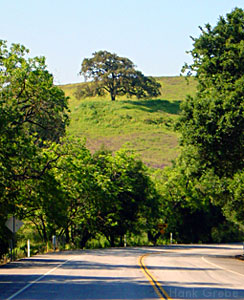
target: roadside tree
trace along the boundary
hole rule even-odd
[[[181,158],[190,177],[198,180],[197,185],[201,185],[203,190],[207,192],[209,201],[221,206],[223,211],[228,218],[240,226],[244,226],[241,217],[243,213],[243,204],[240,200],[240,195],[243,189],[243,185],[239,178],[242,174],[244,166],[244,54],[244,9],[237,8],[224,17],[220,17],[217,25],[213,28],[208,24],[201,28],[201,35],[197,38],[193,38],[194,47],[191,53],[193,60],[193,64],[184,66],[183,70],[196,76],[198,83],[198,89],[195,97],[188,96],[181,106],[182,111],[178,127],[182,134],[181,142],[183,147]]]
[[[193,72],[198,80],[198,91],[196,97],[188,97],[182,106],[182,112],[179,127],[182,134],[182,143],[187,147],[193,147],[197,157],[205,167],[214,169],[215,173],[220,176],[233,176],[236,171],[243,169],[244,165],[244,54],[244,10],[237,8],[227,15],[226,18],[221,17],[214,29],[207,23],[205,30],[201,28],[202,33],[199,38],[194,38],[193,50],[190,52],[193,59],[193,64],[184,66],[185,71]]]
[[[101,233],[105,235],[111,246],[119,245],[123,245],[123,239],[125,234],[139,233],[141,231],[148,232],[153,226],[152,222],[159,218],[160,205],[160,201],[159,197],[143,163],[132,154],[124,150],[116,151],[114,157],[111,153],[104,151],[99,152],[94,155],[94,161],[97,172],[96,176],[98,185],[101,187],[101,197],[96,206],[99,207],[97,219],[97,227]]]
[[[6,41],[0,40],[0,183],[0,209],[1,225],[3,226],[9,214],[18,214],[18,207],[23,205],[21,195],[23,183],[29,180],[36,180],[41,178],[47,170],[51,168],[58,158],[54,153],[50,161],[45,153],[53,142],[58,142],[65,133],[65,128],[68,123],[68,118],[67,99],[62,90],[53,85],[53,76],[47,71],[44,57],[38,57],[30,58],[27,50],[24,46],[17,44],[13,44],[9,48]]]

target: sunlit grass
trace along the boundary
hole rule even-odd
[[[193,94],[195,90],[195,84],[192,79],[189,86],[183,77],[165,77],[156,79],[162,84],[162,93],[161,98],[146,100],[128,99],[125,97],[120,97],[112,102],[108,96],[91,98],[79,100],[74,97],[75,88],[80,84],[61,86],[69,98],[71,112],[70,116],[71,120],[68,131],[68,135],[81,138],[86,138],[87,142],[87,147],[93,152],[102,147],[115,151],[123,147],[135,151],[147,165],[152,167],[161,168],[166,165],[170,165],[172,160],[179,154],[178,135],[174,130],[174,125],[180,111],[180,102],[185,98],[186,94]]]

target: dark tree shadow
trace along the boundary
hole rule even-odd
[[[180,105],[181,101],[177,100],[178,101],[171,101],[160,99],[155,99],[151,100],[131,100],[123,101],[125,104],[124,108],[129,109],[135,108],[145,111],[150,112],[152,113],[161,111],[172,114],[179,114],[180,112]],[[126,107],[126,104],[130,104],[128,105]]]
[[[27,288],[13,299],[57,299],[77,299],[75,300],[84,299],[96,300],[121,299],[158,299],[158,297],[148,280],[137,280],[133,277],[121,277],[99,276],[93,275],[89,276],[57,275],[47,275]],[[190,286],[181,286],[188,283],[174,282],[159,282],[170,298],[177,299],[244,299],[244,289],[222,288],[210,282],[201,282],[189,283]],[[0,299],[7,299],[15,292],[22,289],[28,284],[38,279],[39,275],[25,275],[0,275],[1,282],[0,287]]]
[[[45,300],[49,299],[56,300],[68,300],[75,299],[73,300],[87,299],[91,300],[126,299],[158,299],[157,295],[154,291],[149,281],[145,280],[137,281],[130,277],[126,277],[95,276],[78,276],[68,275],[64,276],[60,275],[48,275],[30,286],[13,299],[34,299]],[[36,275],[32,276],[28,275],[1,275],[0,278],[1,281],[0,286],[0,300],[9,298],[15,292],[24,288],[28,284],[36,280],[40,277]]]

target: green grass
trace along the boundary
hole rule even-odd
[[[161,84],[161,96],[163,99],[172,100],[183,100],[187,94],[194,95],[196,90],[197,82],[193,79],[195,78],[189,78],[187,81],[185,77],[179,76],[176,76],[172,77],[158,77],[154,78]]]
[[[71,121],[68,131],[68,135],[81,138],[86,138],[88,148],[93,152],[102,147],[115,151],[123,147],[135,151],[148,166],[156,168],[161,168],[166,165],[170,165],[171,161],[179,154],[178,135],[173,129],[176,120],[180,111],[180,102],[185,98],[186,94],[194,94],[196,86],[195,82],[191,80],[188,86],[184,77],[161,77],[156,79],[161,83],[162,87],[161,95],[160,99],[143,100],[131,99],[126,99],[126,97],[120,97],[113,102],[109,98],[108,96],[91,98],[79,100],[75,98],[74,94],[75,90],[79,84],[60,86],[70,98],[69,104],[71,111],[70,117]]]

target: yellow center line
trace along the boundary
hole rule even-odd
[[[172,299],[163,288],[159,283],[153,276],[149,271],[145,265],[144,262],[144,258],[151,254],[143,254],[139,259],[139,263],[140,267],[146,276],[153,287],[156,293],[159,297],[161,299]]]

